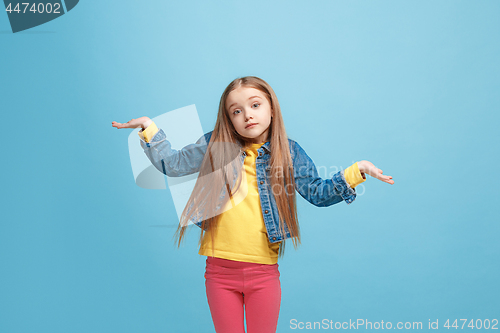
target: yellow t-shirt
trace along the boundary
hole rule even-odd
[[[279,243],[270,243],[267,236],[267,232],[263,218],[257,184],[256,169],[255,163],[257,155],[257,151],[264,143],[252,144],[246,150],[247,156],[244,161],[244,172],[242,172],[242,180],[240,188],[233,196],[233,200],[228,202],[225,211],[221,214],[215,239],[214,256],[220,258],[231,260],[265,264],[273,264],[277,263]],[[353,188],[366,180],[361,174],[357,162],[343,171],[346,182]],[[211,235],[210,231],[205,233],[199,252],[199,255],[212,256],[212,246]],[[139,131],[139,135],[144,141],[149,142],[159,129],[153,122],[147,129]],[[234,202],[239,202],[235,207]]]
[[[214,256],[220,258],[239,261],[267,264],[273,264],[277,263],[279,243],[270,243],[268,239],[267,232],[263,217],[257,185],[256,168],[255,164],[258,153],[257,151],[264,143],[253,144],[246,150],[247,156],[244,161],[244,172],[242,172],[242,183],[238,191],[234,195],[235,201],[226,203],[230,206],[236,202],[240,201],[237,205],[223,212],[220,217],[218,224],[218,228],[215,238]],[[212,249],[211,230],[204,235],[199,252],[200,255],[212,256]],[[247,193],[242,202],[238,198],[242,193]]]

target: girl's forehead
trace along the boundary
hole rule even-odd
[[[229,96],[228,94],[228,99],[231,98],[243,98],[247,96],[256,96],[254,95],[260,96],[264,96],[263,92],[255,88],[249,87],[238,87],[238,88],[230,92]]]
[[[256,96],[263,98],[265,98],[263,92],[257,89],[250,87],[238,87],[238,88],[230,92],[227,98],[226,102],[226,106],[230,106],[232,104],[236,102],[245,102],[249,98]]]

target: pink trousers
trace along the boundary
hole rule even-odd
[[[246,319],[247,333],[276,333],[281,299],[281,287],[279,277],[278,263],[273,265],[252,263],[222,259],[213,257],[207,257],[205,279],[207,298],[215,328],[217,333],[245,333],[244,320],[244,314]]]

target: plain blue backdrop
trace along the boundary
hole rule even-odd
[[[0,107],[3,123],[0,246],[0,332],[214,332],[204,286],[205,258],[197,254],[199,229],[189,231],[186,243],[178,250],[172,240],[175,229],[162,226],[178,219],[168,190],[144,190],[134,184],[127,144],[128,130],[117,130],[110,125],[142,116],[152,117],[195,103],[205,132],[213,130],[220,96],[228,83],[238,76],[256,75],[270,83],[279,98],[289,137],[299,142],[327,178],[337,168],[346,168],[357,160],[370,160],[396,181],[392,186],[370,177],[358,189],[358,197],[350,206],[343,202],[327,208],[316,208],[298,196],[302,244],[296,251],[288,241],[285,257],[279,261],[283,296],[277,332],[292,332],[290,320],[307,323],[326,319],[338,322],[361,319],[376,322],[422,322],[425,331],[429,322],[439,320],[440,332],[446,319],[500,319],[500,238],[498,196],[500,72],[500,2],[496,0],[320,1],[81,1],[71,12],[41,26],[12,35],[6,12],[0,15]]]

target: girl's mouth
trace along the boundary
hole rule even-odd
[[[248,125],[244,128],[248,129],[253,127],[257,125],[258,124],[253,123],[255,124],[252,124]]]

